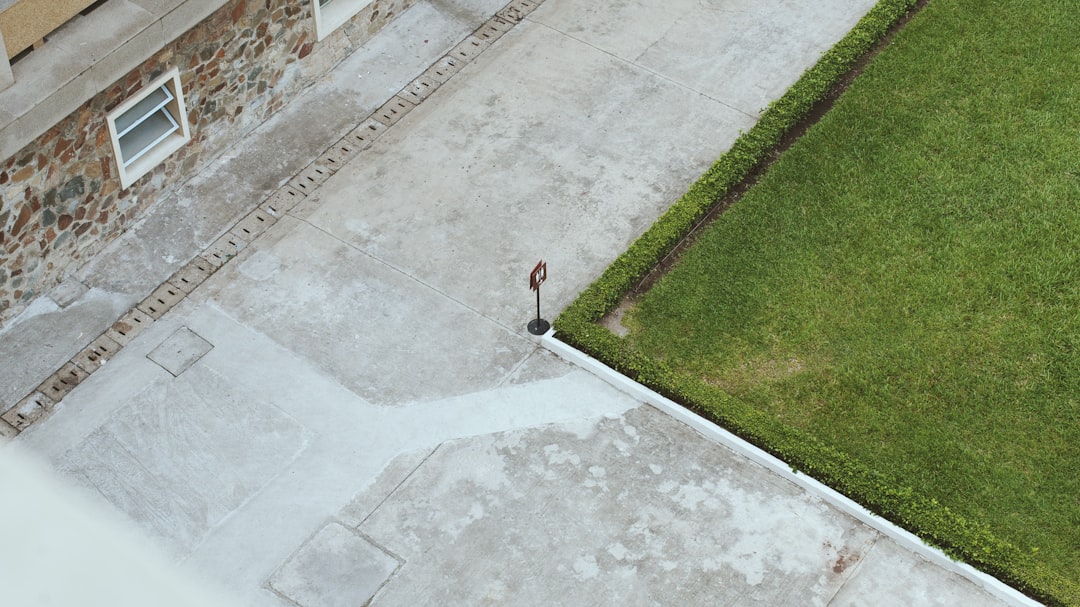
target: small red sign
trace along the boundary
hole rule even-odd
[[[547,270],[547,264],[542,259],[533,269],[530,275],[530,289],[534,291],[538,290],[541,284],[546,280]]]

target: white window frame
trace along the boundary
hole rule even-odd
[[[109,113],[107,121],[122,187],[126,188],[155,167],[190,140],[190,134],[178,69],[175,67],[156,79]]]
[[[374,0],[312,0],[312,5],[315,21],[317,41],[321,41],[365,8],[374,2]]]

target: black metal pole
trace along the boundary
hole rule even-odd
[[[540,305],[540,286],[546,277],[546,265],[541,261],[534,270],[530,278],[530,287],[536,291],[537,307],[536,318],[528,323],[528,329],[531,334],[536,335],[544,335],[550,328],[550,324],[541,318]]]

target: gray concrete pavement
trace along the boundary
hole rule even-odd
[[[367,116],[500,8],[488,0],[421,2],[394,21],[381,34],[345,60],[334,70],[181,187],[178,192],[156,203],[143,218],[54,291],[36,301],[27,312],[0,331],[0,411],[5,410],[37,386],[79,350],[112,325],[121,314],[143,298],[214,241],[234,223],[350,131],[362,117]]]
[[[870,8],[870,0],[810,2],[549,0],[408,114],[63,399],[52,416],[32,425],[15,440],[130,521],[166,553],[245,605],[262,606],[540,604],[1023,605],[1023,598],[934,560],[778,471],[753,460],[549,351],[524,331],[534,306],[525,275],[541,256],[550,264],[544,298],[549,317],[563,307],[665,209],[756,116]],[[189,218],[162,208],[80,273],[70,306],[42,304],[45,313],[74,318],[81,302],[134,303],[347,130],[348,118],[326,126],[327,101],[314,93],[296,99],[285,118],[263,127],[187,188]],[[421,2],[376,40],[364,60],[349,58],[316,91],[374,109],[499,7],[457,0]],[[0,348],[39,347],[48,333],[31,318],[0,335]],[[97,313],[50,339],[62,341],[106,327]],[[215,206],[211,194],[233,177],[238,185]],[[37,384],[4,377],[5,395]],[[421,34],[441,47],[409,46]]]

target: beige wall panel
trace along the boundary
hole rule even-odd
[[[8,58],[12,57],[41,39],[93,3],[95,0],[20,0],[0,14],[0,31],[3,35]]]

